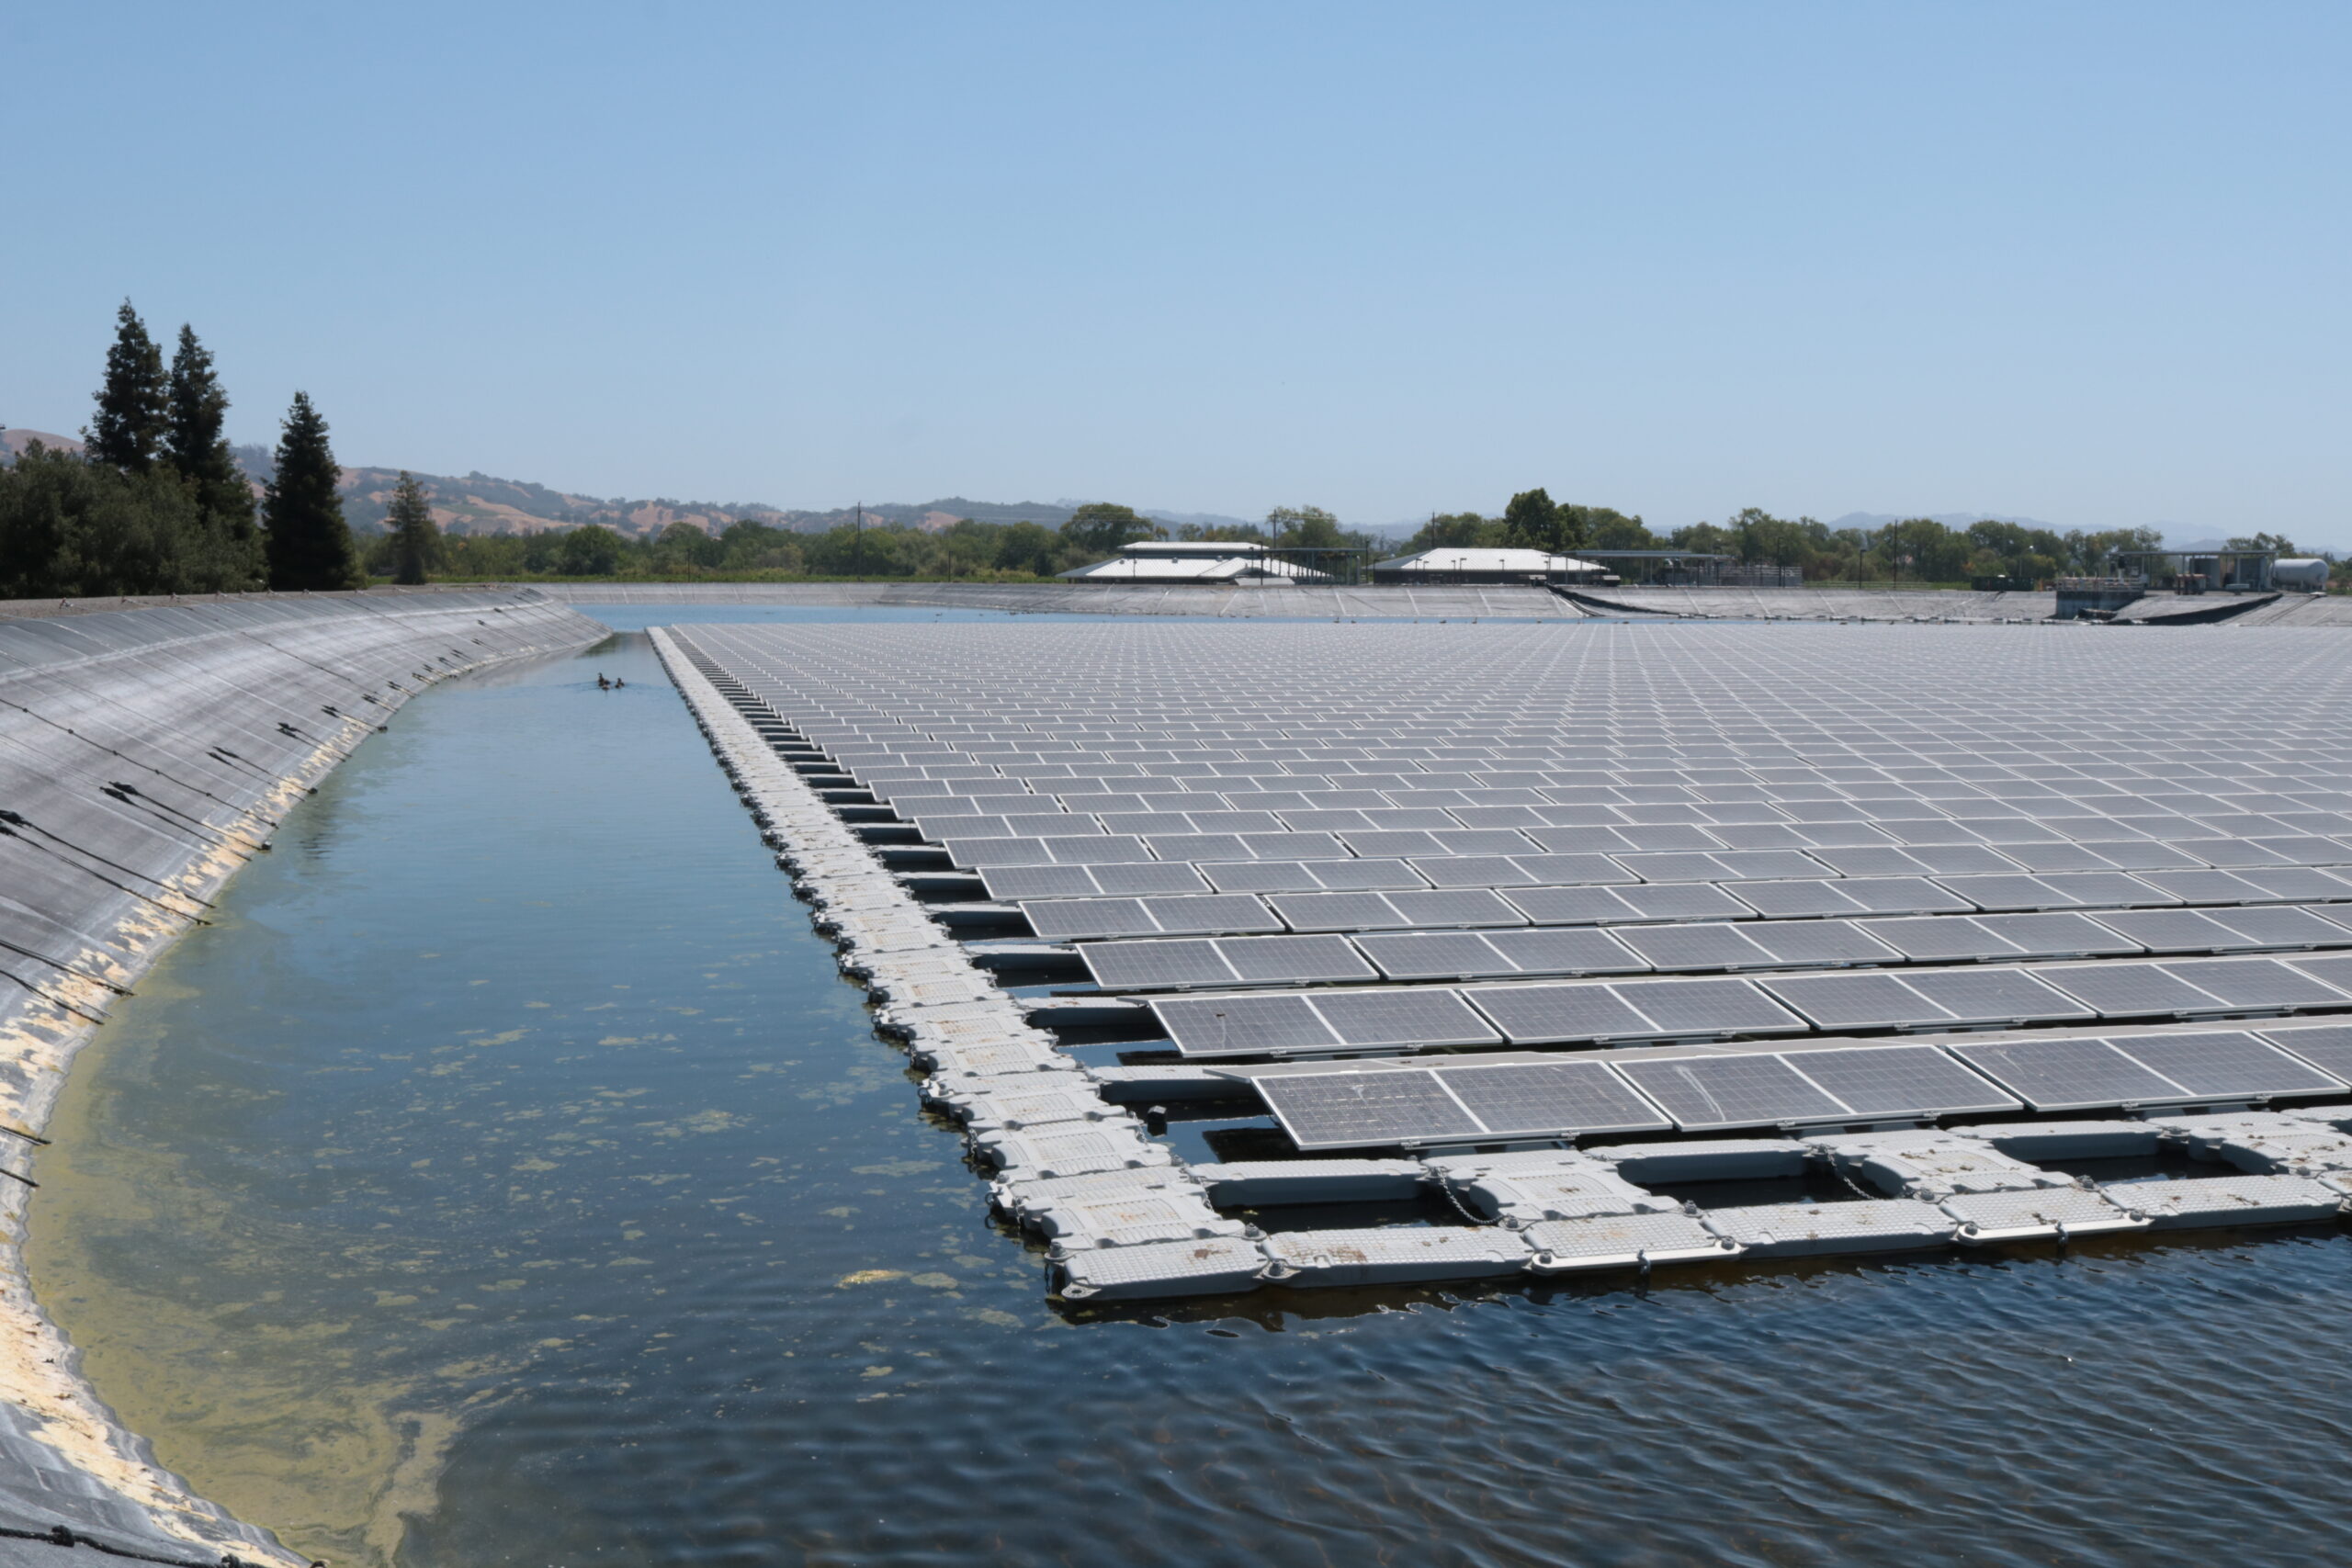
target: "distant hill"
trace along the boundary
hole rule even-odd
[[[0,430],[0,467],[11,463],[30,445],[37,441],[51,448],[62,448],[78,454],[85,450],[85,444],[77,438],[36,430],[10,428]]]

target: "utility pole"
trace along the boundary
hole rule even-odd
[[[854,573],[858,580],[862,581],[863,572],[863,512],[861,500],[856,504],[854,543]]]

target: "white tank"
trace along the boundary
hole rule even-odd
[[[2306,558],[2281,558],[2273,562],[2271,578],[2272,587],[2283,591],[2325,592],[2329,580],[2330,563],[2324,559]]]

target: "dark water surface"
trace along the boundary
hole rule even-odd
[[[231,887],[221,925],[187,939],[77,1067],[33,1213],[35,1281],[109,1400],[198,1487],[338,1563],[482,1564],[2098,1563],[2341,1562],[2352,1554],[2352,1240],[2329,1230],[1834,1267],[1734,1268],[1631,1284],[1448,1292],[1266,1292],[1218,1310],[1063,1315],[1046,1303],[1037,1257],[993,1228],[953,1136],[921,1117],[899,1055],[878,1041],[639,637],[583,656],[451,683],[418,700],[333,778]],[[629,624],[703,616],[641,606]]]

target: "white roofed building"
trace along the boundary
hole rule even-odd
[[[1416,555],[1374,563],[1370,570],[1374,583],[1492,583],[1566,581],[1598,582],[1607,575],[1605,568],[1581,558],[1528,548],[1461,547],[1432,549]]]
[[[1151,541],[1125,545],[1117,557],[1058,574],[1064,580],[1092,585],[1130,583],[1218,585],[1246,587],[1293,584],[1329,584],[1339,581],[1330,574],[1304,567],[1260,543],[1222,541],[1171,542]]]

